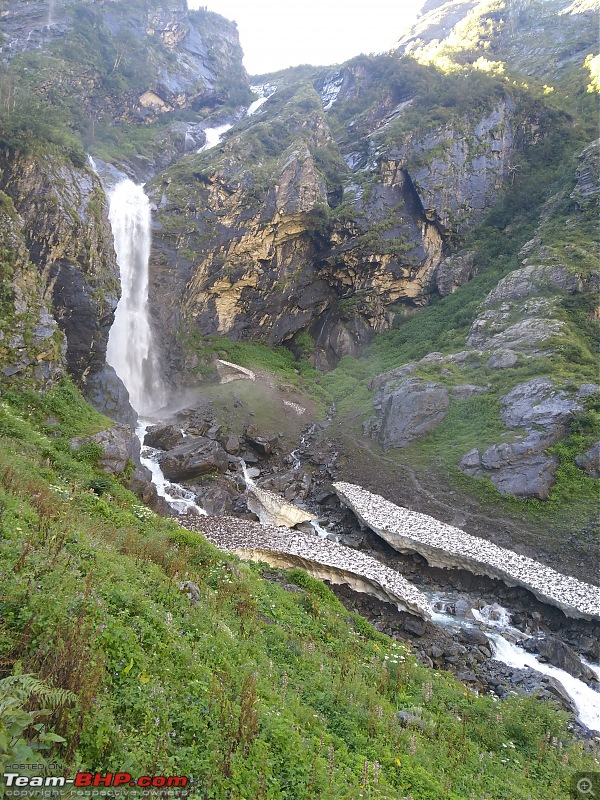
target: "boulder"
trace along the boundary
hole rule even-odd
[[[227,454],[217,442],[203,437],[188,437],[184,443],[160,455],[158,460],[165,477],[171,480],[178,481],[191,479],[214,472],[225,472],[228,467],[229,458]]]
[[[97,463],[99,468],[112,474],[119,474],[124,472],[129,462],[139,463],[140,451],[140,444],[131,427],[127,425],[117,423],[110,428],[89,437],[74,437],[70,443],[75,450],[90,442],[98,444],[102,449],[103,453]]]
[[[223,515],[232,514],[234,507],[234,502],[241,496],[233,488],[220,485],[212,485],[200,488],[196,496],[196,502],[210,515]]]
[[[153,448],[167,451],[173,449],[183,442],[185,438],[180,427],[176,425],[156,425],[148,428],[144,438],[144,445]]]
[[[600,478],[600,440],[598,440],[580,455],[575,458],[575,462],[578,467],[583,470],[588,477],[595,478]]]
[[[459,464],[459,469],[466,474],[476,477],[488,476],[501,494],[509,494],[519,497],[535,497],[542,500],[548,497],[559,462],[557,458],[544,452],[551,443],[538,432],[533,432],[523,441],[490,446],[480,457],[478,449],[473,449],[465,454]]]
[[[582,663],[577,653],[559,638],[551,635],[545,635],[524,640],[523,646],[528,652],[537,653],[545,661],[567,672],[574,677],[589,681],[596,679],[595,673],[589,667]]]
[[[245,435],[245,439],[256,452],[262,456],[268,456],[274,454],[278,441],[278,436],[272,436],[260,435],[253,426],[248,426]]]
[[[518,355],[513,350],[507,349],[497,350],[487,361],[486,364],[490,369],[501,369],[514,367],[518,360]]]
[[[519,384],[501,398],[502,411],[500,415],[502,420],[508,427],[529,429],[542,427],[550,434],[560,436],[573,414],[582,411],[583,407],[579,401],[571,397],[564,391],[557,390],[553,381],[546,377],[541,377]]]
[[[221,442],[225,450],[230,454],[235,455],[239,453],[240,449],[240,438],[236,435],[232,434],[229,435]]]
[[[450,402],[447,389],[435,383],[410,378],[404,380],[392,393],[384,397],[381,403],[382,418],[380,433],[380,440],[384,450],[405,447],[423,436],[443,420]]]

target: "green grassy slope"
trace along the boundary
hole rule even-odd
[[[261,578],[261,565],[245,565],[211,547],[203,538],[149,512],[114,479],[95,471],[93,448],[70,452],[67,436],[95,431],[106,424],[67,385],[44,396],[8,394],[0,400],[0,611],[0,695],[15,702],[0,709],[0,766],[22,759],[58,761],[68,772],[124,769],[134,775],[166,773],[194,777],[192,798],[412,798],[423,800],[482,798],[566,798],[573,770],[593,768],[594,761],[567,733],[564,714],[536,701],[514,697],[504,702],[473,695],[451,677],[419,666],[404,646],[374,631],[364,620],[347,612],[324,585],[295,570],[284,579],[304,591],[290,591]],[[27,726],[43,701],[23,679],[7,679],[12,674],[35,675],[53,687],[70,690],[78,698],[36,718],[36,729]],[[415,707],[423,726],[401,728],[396,712]],[[193,606],[179,587],[182,580],[195,581],[200,600]]]

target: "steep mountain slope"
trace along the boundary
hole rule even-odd
[[[217,454],[212,467],[188,482],[193,497],[215,513],[249,514],[237,459],[252,461],[262,493],[278,493],[335,522],[345,542],[364,548],[369,542],[338,504],[331,481],[346,480],[591,582],[596,582],[598,454],[597,299],[598,141],[592,86],[594,2],[428,2],[427,13],[396,55],[362,56],[331,68],[300,67],[252,80],[267,101],[253,103],[234,24],[208,11],[189,12],[181,0],[15,0],[4,10],[0,88],[0,572],[0,764],[57,762],[70,776],[79,770],[191,775],[191,799],[420,798],[567,798],[574,772],[595,769],[597,744],[553,706],[572,707],[561,686],[498,665],[490,640],[478,629],[452,637],[435,625],[342,593],[345,601],[376,621],[377,630],[341,606],[329,589],[303,572],[249,566],[210,548],[203,536],[156,515],[123,487],[133,485],[149,501],[125,389],[105,362],[106,340],[119,290],[104,189],[85,156],[93,153],[104,181],[127,174],[145,182],[154,206],[150,308],[174,405],[195,405],[150,434]],[[578,655],[598,657],[598,625],[583,623],[572,628],[522,591],[442,570],[433,586],[468,586],[511,605],[525,636],[541,631],[594,682]],[[224,385],[216,382],[216,357],[255,369],[254,380]],[[421,559],[378,549],[377,558],[415,577],[432,577]],[[85,404],[67,374],[102,408],[128,424],[117,426]],[[517,685],[552,702],[510,696]],[[414,656],[379,630],[413,642]],[[172,446],[161,462],[176,461]]]

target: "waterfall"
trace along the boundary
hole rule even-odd
[[[148,268],[151,240],[151,216],[149,200],[142,187],[125,178],[109,193],[109,219],[112,227],[121,280],[122,294],[116,310],[114,322],[110,332],[107,349],[107,361],[115,370],[128,390],[133,408],[140,413],[149,412],[163,405],[165,401],[165,394],[157,366],[156,349],[153,342],[148,310]]]
[[[53,25],[54,23],[54,12],[55,0],[49,0],[49,5],[47,21],[47,26],[49,27]]]

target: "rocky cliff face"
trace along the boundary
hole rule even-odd
[[[105,367],[106,344],[119,293],[119,280],[103,191],[96,176],[89,169],[76,167],[66,159],[55,156],[28,157],[6,152],[1,157],[0,187],[3,193],[3,237],[12,274],[12,289],[3,281],[8,322],[5,340],[11,352],[5,353],[10,366],[6,367],[13,375],[32,377],[39,386],[56,380],[66,369],[82,387]]]
[[[597,47],[597,37],[594,31],[599,6],[597,0],[493,0],[431,0],[423,5],[420,19],[398,42],[398,52],[408,53],[423,61],[448,58],[458,58],[463,62],[484,58],[506,63],[508,68],[528,75],[556,79],[584,61],[585,57]]]
[[[153,275],[154,307],[173,358],[177,350],[173,329],[294,345],[300,333],[311,335],[313,363],[327,370],[345,355],[359,355],[377,332],[388,330],[397,313],[427,304],[437,289],[436,271],[458,236],[479,221],[511,174],[511,164],[523,143],[523,130],[535,122],[525,119],[509,96],[494,99],[466,117],[451,112],[442,126],[430,120],[406,135],[408,107],[419,106],[418,91],[403,101],[400,80],[426,81],[428,74],[387,56],[369,60],[364,58],[334,73],[322,73],[275,91],[257,115],[240,121],[220,146],[184,160],[154,180],[151,191],[157,207]],[[454,270],[447,294],[469,279],[477,269]],[[390,86],[381,80],[382,71],[394,77]]]
[[[16,70],[35,59],[52,58],[45,65],[45,77],[40,89],[48,95],[54,94],[59,83],[62,102],[70,98],[83,105],[96,121],[108,116],[111,120],[150,121],[176,109],[210,109],[227,101],[231,91],[247,95],[247,76],[241,64],[242,56],[236,26],[218,15],[205,11],[188,11],[186,0],[145,0],[127,5],[126,12],[122,3],[112,0],[91,3],[66,0],[24,2],[17,0],[3,13],[3,33],[2,56],[5,61],[13,61]],[[29,54],[29,61],[22,55]]]

